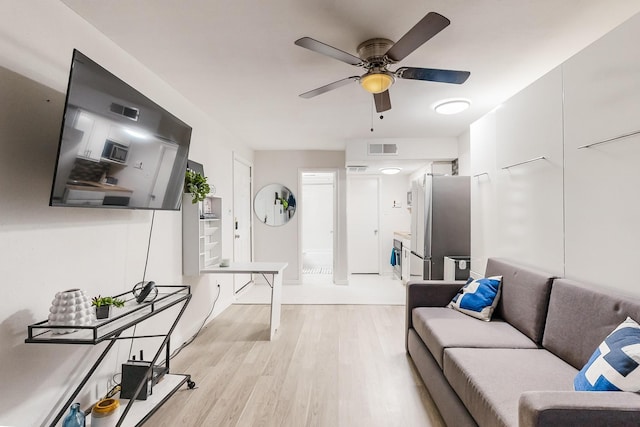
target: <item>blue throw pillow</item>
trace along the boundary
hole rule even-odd
[[[640,325],[628,316],[612,333],[608,335],[595,351],[587,363],[580,371],[574,379],[574,387],[576,391],[621,391],[640,392]]]
[[[449,304],[449,307],[476,318],[486,321],[491,320],[493,312],[499,300],[501,289],[502,276],[493,276],[491,277],[478,279],[474,280],[470,278],[466,285],[462,288]]]

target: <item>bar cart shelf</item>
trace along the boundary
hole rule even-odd
[[[117,341],[147,338],[163,338],[155,356],[149,363],[148,374],[149,378],[158,378],[159,382],[153,381],[151,396],[146,400],[120,399],[122,411],[117,426],[140,426],[186,382],[189,389],[196,387],[189,374],[169,374],[170,350],[170,337],[187,306],[192,296],[190,286],[182,285],[173,286],[157,285],[158,295],[151,301],[147,301],[137,304],[133,290],[114,296],[126,300],[125,306],[112,311],[112,318],[96,320],[93,324],[80,326],[60,325],[50,325],[47,320],[28,325],[28,336],[25,343],[54,344],[94,345],[104,342],[109,343],[60,410],[50,426],[55,427],[87,383]],[[155,335],[121,336],[123,332],[175,306],[179,307],[179,312],[175,317],[171,326],[166,334]],[[164,350],[165,354],[164,366],[158,366],[156,363]],[[53,332],[60,329],[75,329],[75,332],[62,334]],[[134,396],[144,387],[144,379],[139,384]]]

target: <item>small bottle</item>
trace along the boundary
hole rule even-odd
[[[84,413],[80,409],[80,403],[75,403],[71,405],[69,414],[65,418],[63,422],[62,427],[85,427],[85,417]]]

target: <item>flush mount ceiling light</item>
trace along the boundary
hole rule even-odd
[[[380,172],[383,174],[387,175],[391,175],[399,173],[401,170],[401,168],[397,167],[383,167],[385,168],[380,168]]]
[[[433,107],[436,112],[440,114],[450,115],[459,113],[468,109],[471,103],[465,99],[451,99],[449,100],[444,100],[439,102]]]
[[[390,73],[384,72],[371,72],[366,74],[360,78],[360,83],[363,88],[369,93],[376,94],[384,92],[394,83],[395,79]]]

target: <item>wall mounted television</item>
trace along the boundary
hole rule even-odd
[[[132,87],[77,50],[74,50],[70,73],[50,201],[50,206],[133,209],[180,210],[185,174],[192,128]]]

